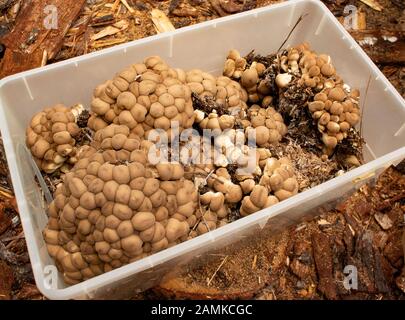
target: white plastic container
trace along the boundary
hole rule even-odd
[[[320,206],[329,207],[364,183],[374,178],[391,164],[397,163],[405,157],[405,102],[389,82],[323,4],[319,1],[297,0],[238,14],[125,44],[6,78],[0,81],[0,125],[9,166],[37,286],[44,295],[51,299],[123,298],[157,284],[160,280],[173,266],[247,237],[253,233],[273,232],[316,215]],[[343,175],[295,196],[272,207],[253,214],[214,231],[120,268],[67,288],[59,275],[53,285],[49,285],[53,263],[47,252],[41,233],[47,221],[42,194],[35,181],[34,175],[25,146],[25,128],[32,115],[45,107],[59,102],[69,105],[80,102],[89,107],[93,88],[98,84],[112,77],[117,71],[150,55],[160,55],[172,66],[186,69],[199,68],[220,74],[227,52],[234,47],[245,55],[252,49],[263,54],[276,51],[301,14],[308,14],[291,36],[286,46],[308,41],[316,51],[330,54],[339,73],[347,83],[361,91],[361,106],[364,102],[367,83],[371,79],[363,117],[363,134],[367,142],[365,156],[368,163]]]

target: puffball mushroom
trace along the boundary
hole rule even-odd
[[[198,224],[196,230],[197,235],[206,233],[217,228],[220,221],[226,220],[229,213],[229,209],[225,202],[225,197],[223,193],[219,192],[208,191],[200,196],[200,203],[202,207],[206,211],[201,215],[201,220]]]
[[[223,72],[224,76],[235,79],[240,79],[242,75],[243,72],[246,68],[247,63],[245,58],[241,57],[240,53],[237,50],[233,49],[229,51],[224,67]]]
[[[242,198],[243,194],[242,189],[239,185],[232,182],[231,177],[226,168],[217,168],[215,173],[210,176],[208,180],[208,185],[214,190],[223,194],[225,202],[231,205],[238,203]]]
[[[194,121],[194,111],[191,98],[191,91],[185,83],[186,75],[182,69],[172,69],[159,57],[153,56],[145,59],[143,63],[133,65],[120,72],[112,79],[100,85],[95,89],[91,107],[92,115],[88,122],[88,126],[95,131],[103,128],[112,123],[125,125],[134,133],[141,137],[147,136],[152,129],[164,129],[168,134],[171,132],[172,122],[178,122],[179,132],[192,126]]]
[[[287,128],[283,120],[282,116],[271,107],[266,108],[262,108],[258,105],[254,105],[248,109],[248,116],[251,125],[245,129],[246,137],[247,139],[252,138],[256,139],[257,146],[262,147],[267,147],[273,144],[277,144],[287,132]]]
[[[59,104],[49,108],[46,108],[33,116],[26,131],[26,143],[40,169],[47,173],[51,173],[61,168],[63,171],[67,171],[71,165],[75,163],[79,149],[75,146],[76,142],[74,138],[78,136],[82,131],[76,123],[79,116],[85,108],[79,104],[73,107],[69,107]]]
[[[243,217],[275,204],[292,196],[298,193],[298,183],[296,179],[295,172],[290,162],[287,158],[277,159],[273,157],[267,159],[258,185],[254,185],[249,179],[244,181],[242,187],[246,195],[242,201],[240,212]]]
[[[66,174],[54,194],[54,200],[49,207],[50,220],[44,231],[44,237],[49,253],[56,261],[67,284],[74,284],[121,266],[163,249],[187,238],[190,230],[198,222],[195,216],[197,205],[197,192],[193,182],[185,179],[183,167],[179,164],[160,164],[156,167],[149,164],[146,153],[141,148],[140,138],[130,132],[127,126],[112,124],[95,133],[92,145],[80,158],[71,171]]]
[[[281,88],[286,88],[292,80],[292,75],[287,73],[281,73],[277,75],[275,81],[278,87]]]

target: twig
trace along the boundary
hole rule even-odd
[[[48,54],[46,49],[45,51],[44,49],[41,63],[41,67],[46,65],[48,60]]]
[[[114,14],[117,9],[120,2],[120,0],[115,0],[115,1],[112,6],[111,9],[111,10]]]
[[[293,27],[290,31],[286,38],[280,47],[277,51],[277,56],[285,44],[289,39],[292,34],[299,24],[308,14],[304,14],[299,17],[297,21]]]
[[[0,239],[1,243],[2,241],[3,243],[12,241],[20,239],[25,237],[23,231],[18,234],[18,235],[10,237],[6,237],[2,239]]]
[[[128,4],[126,0],[120,0],[121,2],[127,9],[131,14],[134,14],[135,12],[135,10]]]
[[[215,169],[211,170],[209,174],[206,176],[205,181],[207,184],[207,181],[213,173],[215,170],[213,170]]]
[[[221,263],[215,271],[213,275],[212,275],[207,284],[209,286],[216,275],[218,271],[219,271],[226,261],[228,257],[227,255],[222,261]]]
[[[7,240],[7,238],[2,240],[3,242],[7,241],[11,241],[6,247],[6,249],[10,249],[17,241],[25,237],[24,233],[22,230],[17,236],[8,238]]]
[[[222,8],[218,0],[209,0],[210,3],[212,8],[214,9],[214,13],[215,11],[219,16],[223,17],[228,15]]]
[[[0,187],[0,196],[3,196],[10,199],[14,198],[14,196],[12,190],[9,190],[1,186]]]
[[[363,105],[360,109],[360,131],[359,129],[360,139],[363,135],[362,136],[363,121],[363,116],[367,98],[369,89],[371,82],[371,80],[372,78],[370,74],[366,88],[365,97],[364,95]],[[360,141],[362,141],[361,139]]]
[[[277,298],[273,288],[271,288],[271,291],[273,295],[275,300],[277,300]]]
[[[253,270],[256,269],[257,263],[257,255],[255,255],[252,262],[252,268]]]
[[[126,42],[127,40],[127,38],[116,38],[116,39],[98,40],[93,43],[92,47],[95,48],[102,48],[108,46],[110,46]]]

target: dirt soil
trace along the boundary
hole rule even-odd
[[[261,237],[223,250],[206,261],[197,260],[185,269],[174,270],[172,276],[158,287],[133,298],[222,298],[291,299],[404,299],[405,274],[401,273],[403,266],[403,249],[401,239],[404,224],[405,202],[405,181],[404,170],[389,168],[379,179],[375,186],[370,185],[363,188],[331,212],[325,212],[314,220],[292,228],[277,235],[268,232]],[[283,1],[249,0],[174,0],[168,1],[142,0],[126,0],[132,12],[119,0],[88,0],[82,9],[58,45],[52,44],[52,48],[62,48],[50,58],[35,59],[30,67],[38,67],[34,63],[48,64],[157,33],[151,18],[151,10],[157,8],[166,13],[174,27],[178,28],[242,11]],[[359,29],[350,31],[353,35],[401,94],[405,98],[405,38],[405,6],[402,0],[377,0],[384,10],[378,11],[358,0],[323,0],[335,15],[343,23],[345,5],[352,4],[358,7]],[[35,286],[24,237],[1,142],[0,144],[0,299],[44,299]],[[13,29],[22,9],[35,0],[0,0],[0,42]],[[348,265],[356,266],[358,274],[358,290],[345,290],[343,268]],[[4,47],[0,46],[0,63],[4,52]],[[313,182],[306,181],[309,187]]]

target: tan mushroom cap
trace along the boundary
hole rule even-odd
[[[112,124],[95,133],[93,144],[82,156],[69,173],[65,175],[63,182],[55,192],[54,200],[49,207],[50,220],[44,231],[44,237],[50,254],[56,261],[68,284],[77,283],[144,257],[188,238],[190,229],[196,225],[197,192],[193,182],[185,179],[183,166],[175,163],[161,164],[156,167],[150,165],[145,152],[140,147],[140,140],[126,126]]]
[[[26,131],[26,143],[40,169],[47,173],[51,173],[62,167],[64,172],[69,169],[71,165],[76,162],[79,149],[75,147],[76,142],[75,139],[81,132],[81,130],[76,123],[78,116],[83,112],[84,108],[81,104],[71,107],[69,107],[59,104],[49,108],[46,108],[33,116]]]

